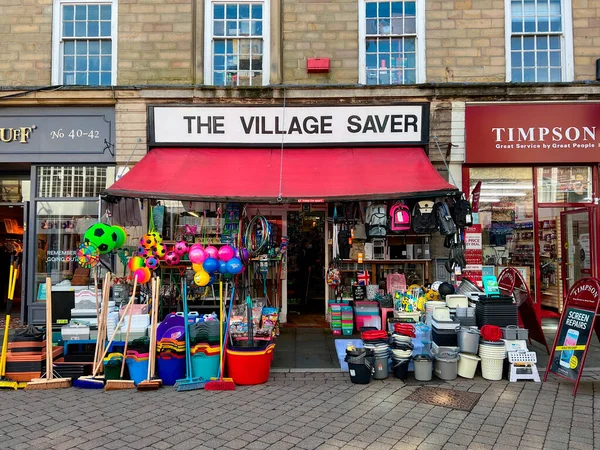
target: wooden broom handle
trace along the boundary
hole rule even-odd
[[[106,340],[107,321],[110,286],[110,272],[105,275],[104,283],[102,287],[102,300],[97,337],[97,351],[95,354],[93,372],[93,377],[97,374],[102,366],[102,360],[99,359]]]
[[[126,337],[124,347],[123,356],[120,374],[120,378],[122,379],[124,374],[125,363],[128,346],[130,330],[130,328],[132,320],[132,308],[130,308],[129,312],[128,325],[127,323]],[[135,290],[132,295],[133,299],[135,296]]]

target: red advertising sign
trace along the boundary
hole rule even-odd
[[[510,104],[466,105],[466,160],[467,164],[512,163],[591,163],[600,161],[600,103],[532,103],[528,104]]]
[[[466,277],[476,283],[479,287],[483,287],[482,278],[482,265],[483,261],[482,238],[482,228],[481,224],[476,224],[465,228],[464,240],[465,244],[465,257],[467,264],[462,270],[462,276]]]
[[[593,278],[583,278],[576,282],[569,291],[560,320],[552,348],[544,379],[546,381],[549,371],[561,377],[574,381],[575,385],[573,393],[575,395],[578,387],[586,357],[594,330],[600,338],[596,316],[598,312],[600,289],[600,280]]]

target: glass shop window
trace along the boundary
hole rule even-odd
[[[591,167],[572,166],[568,167],[543,167],[537,168],[537,181],[538,203],[588,203],[592,202],[592,171]]]

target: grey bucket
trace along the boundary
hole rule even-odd
[[[458,346],[461,352],[466,353],[477,354],[479,348],[480,334],[478,330],[471,328],[463,328],[461,327],[458,331]]]
[[[420,355],[413,358],[414,364],[414,376],[417,381],[431,381],[432,377],[432,372],[433,364],[431,358],[425,355]]]
[[[457,354],[452,355],[448,354],[444,354],[442,355],[436,356],[435,367],[434,371],[437,377],[443,380],[453,380],[457,378],[458,374],[458,362],[461,357]]]
[[[373,376],[373,380],[374,379],[380,380],[388,378],[389,374],[389,370],[388,357],[375,357],[374,367],[375,371]]]

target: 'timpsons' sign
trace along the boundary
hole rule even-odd
[[[419,144],[427,141],[428,123],[424,123],[428,118],[428,104],[406,104],[389,106],[313,107],[218,107],[155,107],[151,110],[152,130],[152,144],[175,145],[187,144],[202,145],[235,145],[248,146],[263,145],[267,146],[288,145],[353,144],[389,143],[394,144]]]

